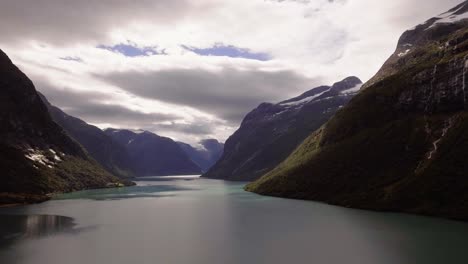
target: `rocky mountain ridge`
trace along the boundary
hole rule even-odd
[[[95,160],[111,173],[121,178],[131,178],[135,176],[129,156],[125,148],[114,140],[100,129],[87,123],[80,119],[67,114],[57,107],[52,105],[41,93],[40,95],[43,101],[46,105],[53,120],[58,124],[73,138],[80,143]]]
[[[277,103],[263,103],[246,115],[239,129],[226,141],[223,154],[218,162],[206,173],[201,177],[239,181],[248,181],[257,179],[280,163],[312,132],[325,123],[335,112],[346,104],[358,91],[362,83],[357,77],[349,77],[330,86],[321,86],[310,90],[297,97]]]

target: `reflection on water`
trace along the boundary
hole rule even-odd
[[[61,195],[55,198],[56,200],[75,199],[81,199],[104,200],[116,200],[134,198],[150,198],[167,197],[174,196],[176,192],[191,190],[193,189],[189,188],[175,185],[141,185],[139,186],[135,186],[123,188],[102,189],[96,190],[88,190],[64,194]]]
[[[19,240],[38,238],[55,234],[61,232],[71,231],[75,225],[73,219],[74,218],[52,215],[0,215],[0,247],[8,246]]]
[[[318,203],[260,196],[242,191],[243,184],[201,179],[170,178],[166,179],[143,178],[138,180],[138,186],[131,187],[80,192],[64,195],[45,203],[15,208],[0,208],[0,243],[9,243],[7,249],[0,247],[0,263],[46,264],[80,264],[84,263],[117,264],[137,263],[142,264],[167,263],[188,264],[252,264],[308,263],[321,264],[414,264],[467,263],[468,223],[416,216],[370,212],[336,207]],[[83,232],[83,227],[96,227]]]
[[[144,177],[140,177],[133,179],[134,181],[139,182],[144,181],[148,182],[157,181],[167,181],[165,182],[172,181],[181,181],[179,180],[190,181],[195,180],[200,178],[200,176],[198,175],[184,175],[180,176],[164,176],[154,177],[148,176]]]

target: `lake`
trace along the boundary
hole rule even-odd
[[[243,183],[235,183],[189,177],[140,178],[137,186],[113,189],[85,191],[62,195],[53,200],[40,204],[11,208],[0,208],[0,263],[52,263],[147,264],[170,264],[291,263],[342,264],[464,263],[468,263],[468,223],[409,215],[372,212],[342,208],[314,202],[265,197],[242,191]]]

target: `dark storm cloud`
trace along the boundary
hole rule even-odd
[[[118,124],[127,127],[143,127],[156,122],[169,121],[181,119],[178,116],[169,114],[153,113],[146,113],[135,111],[119,105],[113,104],[105,104],[97,102],[83,102],[76,107],[65,107],[64,110],[71,115],[74,116],[80,117],[90,123],[105,123]]]
[[[217,116],[225,120],[235,123],[240,122],[245,114],[262,102],[276,102],[297,94],[312,88],[320,83],[320,79],[310,79],[291,71],[283,71],[269,72],[257,70],[244,71],[231,68],[225,68],[218,72],[214,72],[201,69],[176,69],[148,72],[117,72],[97,77],[138,96],[175,104],[193,107]]]
[[[151,0],[110,0],[88,1],[66,0],[5,0],[0,3],[0,33],[2,37],[2,42],[33,39],[55,44],[62,44],[90,40],[103,40],[111,29],[121,27],[137,21],[145,20],[168,23],[186,16],[201,9],[209,8],[210,6],[186,0],[157,1]]]
[[[42,78],[38,77],[33,79],[36,87],[48,100],[52,104],[60,108],[69,115],[77,117],[89,123],[105,123],[118,124],[123,127],[146,127],[156,123],[167,121],[176,121],[182,118],[173,114],[151,113],[145,113],[133,110],[117,104],[107,104],[102,102],[109,98],[109,94],[100,92],[90,91],[75,91],[68,89],[58,89]]]

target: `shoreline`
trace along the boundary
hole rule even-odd
[[[116,183],[111,183],[105,186],[101,187],[92,188],[79,190],[75,190],[60,192],[56,192],[44,194],[17,193],[7,192],[0,192],[0,208],[7,208],[27,205],[40,203],[45,202],[51,199],[55,196],[60,194],[69,193],[77,191],[97,189],[108,189],[135,186],[136,184],[135,182],[127,180],[123,180],[122,182]]]

